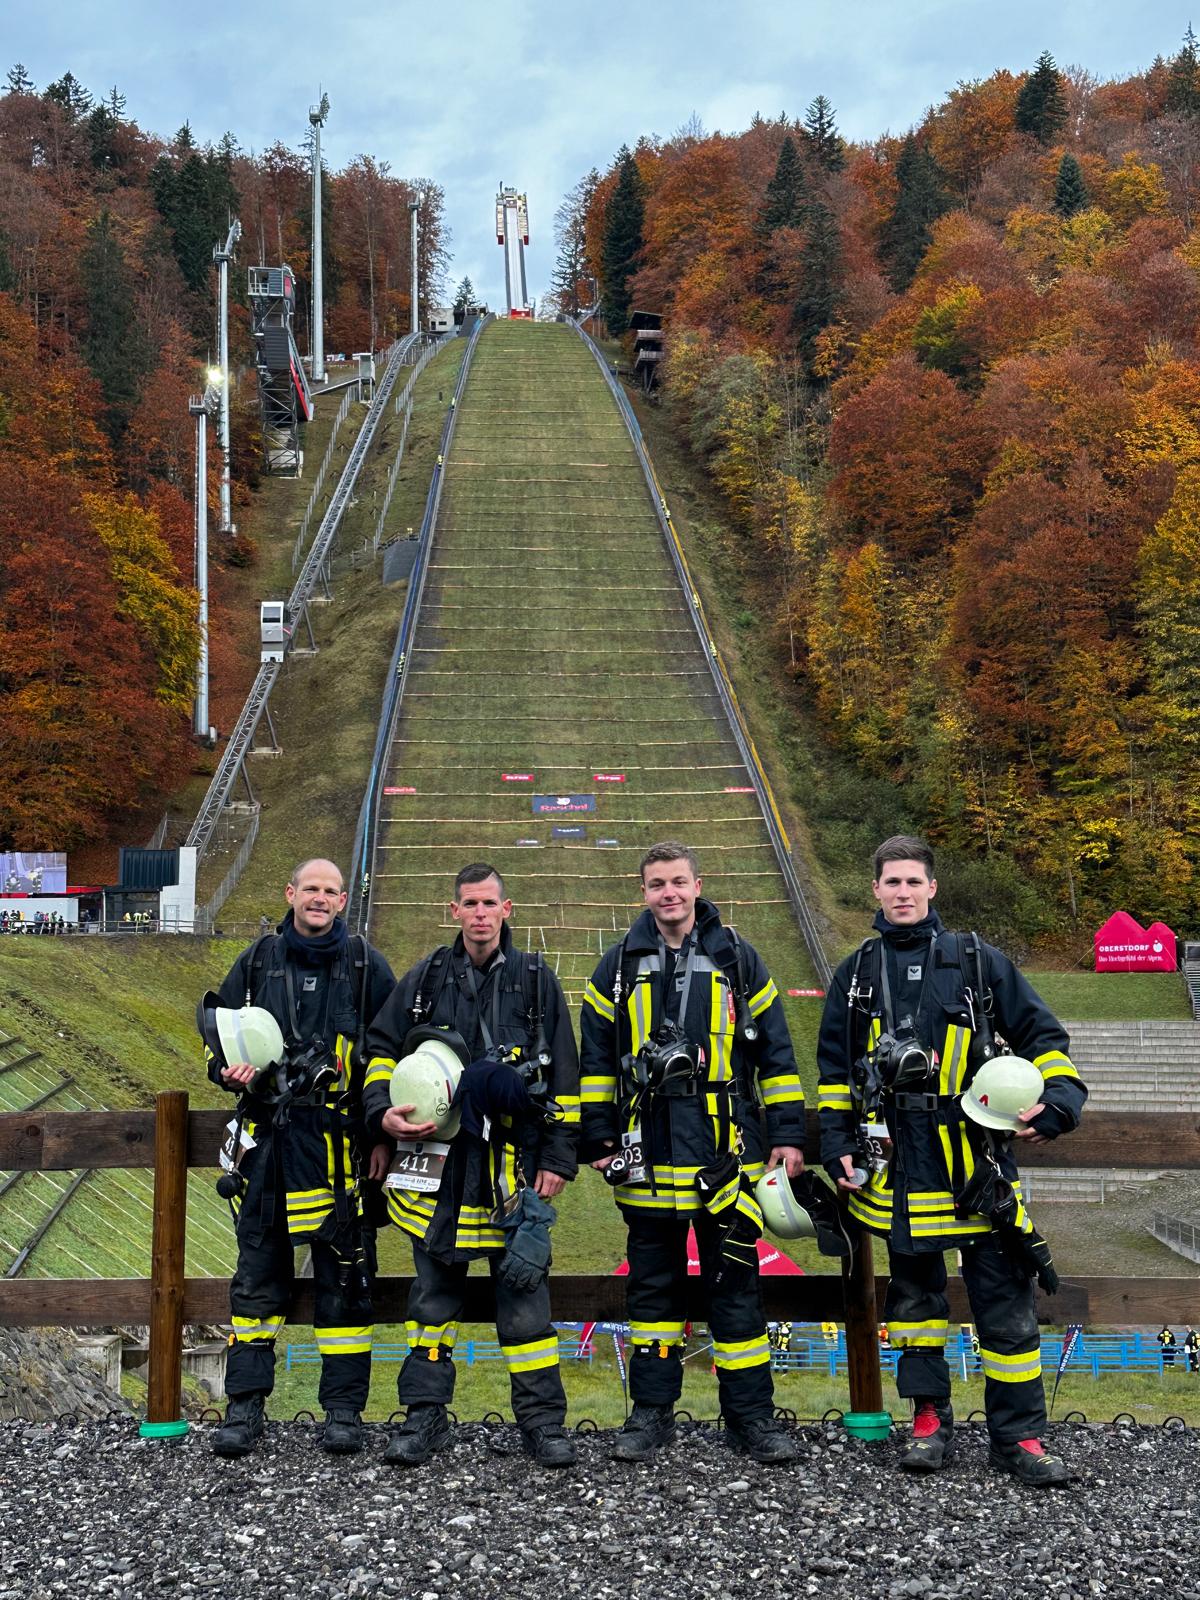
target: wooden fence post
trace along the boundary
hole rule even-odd
[[[152,1258],[147,1415],[140,1431],[143,1437],[175,1437],[188,1432],[188,1422],[181,1418],[181,1371],[186,1223],[188,1136],[188,1097],[185,1091],[163,1091],[156,1096]]]
[[[843,1280],[849,1390],[852,1412],[862,1414],[881,1414],[883,1409],[878,1327],[871,1235],[865,1230],[859,1230],[854,1256],[849,1266],[843,1266]]]

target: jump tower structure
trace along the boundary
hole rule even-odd
[[[509,317],[533,320],[533,312],[528,300],[524,260],[524,249],[529,243],[528,211],[526,195],[501,184],[496,199],[496,231],[498,244],[504,248],[507,304]]]

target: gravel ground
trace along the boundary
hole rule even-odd
[[[803,1426],[801,1461],[769,1470],[735,1455],[711,1426],[683,1427],[678,1442],[651,1465],[630,1467],[610,1460],[608,1435],[580,1435],[580,1465],[574,1472],[540,1472],[521,1452],[513,1426],[462,1425],[451,1448],[418,1471],[385,1467],[380,1457],[387,1430],[372,1426],[369,1451],[341,1462],[319,1452],[311,1424],[273,1423],[257,1453],[233,1464],[212,1457],[207,1426],[174,1443],[139,1440],[134,1422],[116,1418],[98,1422],[0,1425],[0,1597],[179,1595],[317,1600],[372,1594],[414,1600],[520,1600],[578,1594],[720,1600],[823,1595],[835,1600],[974,1600],[1170,1594],[1176,1600],[1200,1596],[1200,1435],[1185,1430],[1059,1426],[1052,1439],[1079,1472],[1070,1489],[1030,1491],[990,1471],[982,1432],[963,1427],[955,1461],[939,1479],[910,1479],[894,1471],[899,1444],[852,1441],[836,1425]]]

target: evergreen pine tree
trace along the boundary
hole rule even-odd
[[[469,276],[464,276],[459,285],[454,298],[453,307],[454,311],[464,311],[468,308],[476,305],[476,292]]]
[[[92,97],[69,70],[61,79],[49,85],[44,93],[44,98],[60,106],[72,123],[79,121],[91,109]]]
[[[637,259],[642,248],[644,213],[643,186],[636,162],[628,147],[623,146],[618,155],[618,178],[607,209],[602,251],[603,296],[604,314],[610,333],[618,337],[627,331],[631,306],[629,282],[637,267]]]
[[[802,225],[808,205],[808,191],[803,165],[792,138],[789,134],[783,139],[775,172],[767,186],[757,222],[758,234],[766,241],[779,229],[785,227],[794,228]]]
[[[1165,109],[1169,112],[1190,116],[1200,115],[1200,59],[1198,59],[1196,38],[1189,23],[1180,51],[1171,61],[1165,104]]]
[[[842,258],[839,231],[834,213],[823,203],[815,200],[808,208],[805,224],[806,243],[797,298],[793,307],[792,326],[806,364],[811,364],[817,337],[834,319],[842,273]]]
[[[1054,201],[1054,209],[1061,217],[1070,218],[1090,205],[1090,195],[1085,183],[1082,171],[1076,158],[1068,153],[1064,153],[1057,172]]]
[[[118,121],[122,120],[126,105],[126,97],[120,93],[114,84],[105,103],[106,108],[112,117]]]
[[[911,134],[906,137],[896,164],[897,194],[894,208],[884,227],[880,242],[880,254],[888,270],[889,281],[898,292],[903,292],[911,282],[931,240],[933,223],[951,208],[951,201],[943,182],[941,170],[931,155],[917,145]]]
[[[1043,51],[1018,94],[1014,120],[1017,131],[1031,135],[1042,145],[1049,145],[1067,121],[1067,108],[1062,78],[1049,51]]]
[[[119,442],[139,397],[141,384],[152,363],[136,322],[132,282],[119,241],[113,229],[109,213],[103,210],[88,228],[88,241],[81,258],[81,275],[87,310],[87,331],[81,346],[85,361],[100,385],[106,408],[104,426],[115,444]]]
[[[0,293],[12,292],[16,290],[17,281],[12,262],[10,239],[4,230],[0,227]]]
[[[23,64],[18,63],[8,70],[6,78],[6,93],[22,93],[26,94],[34,92],[34,83]]]
[[[841,170],[845,163],[844,143],[836,129],[834,108],[824,95],[818,95],[807,108],[804,125],[813,157],[824,170],[831,173]]]

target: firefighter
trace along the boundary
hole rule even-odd
[[[790,1177],[802,1172],[805,1105],[779,992],[756,951],[721,922],[715,906],[702,897],[697,857],[688,847],[672,841],[653,846],[639,868],[646,908],[621,941],[606,952],[586,988],[580,1026],[584,1156],[608,1178],[628,1229],[628,1306],[633,1350],[628,1373],[634,1407],[613,1448],[618,1459],[640,1461],[675,1437],[674,1405],[681,1395],[688,1229],[694,1225],[726,1433],[734,1447],[763,1462],[794,1459],[795,1443],[774,1418],[770,1352],[759,1287],[757,1243],[764,1224],[753,1186],[766,1170],[782,1164]]]
[[[232,1331],[226,1369],[227,1411],[212,1440],[215,1453],[229,1457],[249,1453],[263,1432],[266,1400],[274,1385],[275,1340],[284,1322],[295,1275],[295,1248],[310,1249],[316,1298],[314,1330],[322,1360],[319,1399],[327,1415],[321,1445],[335,1454],[362,1449],[361,1413],[367,1400],[371,1364],[372,1310],[361,1236],[359,1189],[362,1133],[363,1035],[396,981],[386,960],[360,936],[350,936],[341,914],[347,901],[341,872],[333,862],[315,858],[297,866],[284,890],[288,910],[276,932],[261,936],[239,956],[217,993],[201,1001],[201,1015],[213,1016],[213,1007],[258,1006],[276,1018],[284,1043],[284,1060],[266,1074],[218,1047],[211,1029],[206,1029],[209,1077],[240,1097],[226,1154],[230,1169],[219,1187],[234,1211],[239,1256],[231,1287]],[[370,1154],[370,1171],[378,1177],[386,1168],[387,1148],[381,1143]]]
[[[579,1113],[578,1059],[568,1010],[555,976],[537,954],[518,950],[508,929],[512,906],[499,873],[487,863],[471,863],[457,874],[450,910],[460,929],[453,947],[440,947],[406,973],[371,1029],[365,1103],[370,1130],[399,1142],[386,1193],[390,1220],[412,1237],[416,1279],[407,1308],[408,1355],[398,1377],[398,1395],[408,1415],[384,1452],[388,1463],[418,1466],[450,1440],[448,1408],[454,1392],[453,1349],[470,1261],[487,1259],[495,1288],[498,1337],[508,1366],[514,1409],[527,1449],[541,1466],[570,1466],[576,1447],[562,1426],[567,1411],[547,1282],[551,1201],[576,1174]],[[390,1104],[390,1084],[413,1039],[450,1029],[468,1064],[453,1099],[462,1109],[461,1129],[450,1138],[427,1144],[433,1125],[407,1120],[414,1104]],[[424,1188],[412,1186],[414,1146],[420,1142],[422,1159],[432,1150],[437,1171],[420,1173]]]
[[[1050,1140],[1077,1127],[1087,1093],[1068,1055],[1068,1035],[1023,976],[1001,952],[970,935],[948,933],[931,904],[937,889],[932,852],[922,840],[900,835],[879,846],[874,859],[877,933],[839,967],[827,998],[818,1043],[823,1164],[848,1197],[850,1213],[865,1228],[887,1239],[891,1277],[884,1308],[893,1347],[899,1350],[897,1391],[914,1404],[913,1436],[900,1464],[912,1471],[936,1471],[948,1462],[954,1446],[949,1373],[944,1353],[948,1326],[944,1251],[957,1248],[979,1338],[992,1465],[1036,1486],[1065,1483],[1071,1474],[1041,1443],[1046,1417],[1034,1289],[1035,1276],[1050,1293],[1058,1285],[1048,1250],[1024,1208],[1012,1147]],[[1016,1134],[1003,1140],[963,1115],[960,1098],[985,1060],[996,1054],[995,1034],[1033,1063],[1041,1079],[1040,1099],[1012,1119]]]
[[[1184,1342],[1184,1349],[1186,1353],[1187,1367],[1189,1372],[1195,1372],[1200,1371],[1200,1336],[1193,1327],[1188,1326]]]
[[[1157,1337],[1162,1353],[1163,1369],[1173,1367],[1177,1346],[1176,1336],[1173,1331],[1168,1325],[1164,1324]]]

